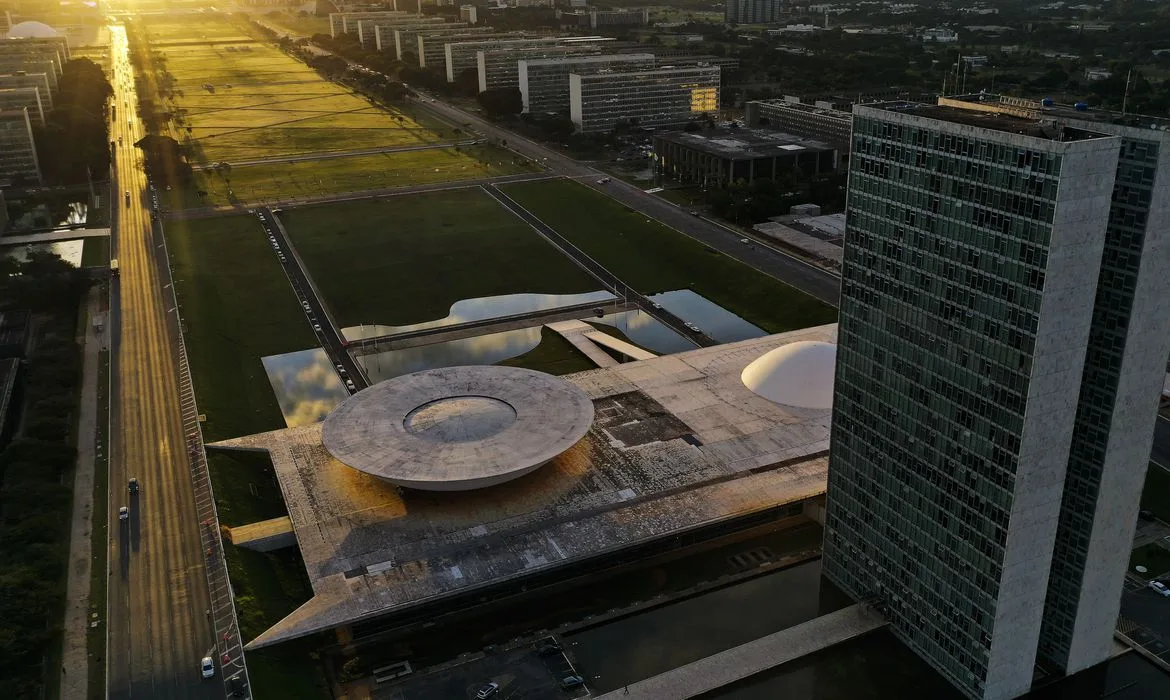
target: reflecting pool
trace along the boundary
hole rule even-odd
[[[632,310],[607,315],[600,318],[583,318],[588,322],[606,324],[621,330],[632,342],[648,350],[660,355],[696,349],[696,344],[641,310]]]
[[[315,348],[306,350],[265,357],[262,361],[288,428],[310,424],[321,420],[349,395],[324,350]]]
[[[342,328],[342,335],[349,340],[375,337],[416,330],[442,327],[457,324],[593,302],[613,301],[614,296],[606,290],[576,294],[548,294],[524,293],[483,297],[459,300],[452,305],[448,315],[443,318],[419,323],[397,326],[374,324]]]
[[[356,357],[372,383],[426,369],[462,365],[484,365],[493,364],[522,354],[536,347],[541,342],[541,327],[537,326],[414,347],[368,354]]]
[[[696,325],[706,334],[721,344],[765,336],[765,331],[689,289],[666,292],[648,297],[653,301],[680,318]]]

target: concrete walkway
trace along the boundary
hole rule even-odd
[[[875,611],[858,604],[755,640],[600,696],[598,700],[685,700],[727,685],[812,653],[819,651],[877,629],[888,623]]]
[[[619,339],[601,331],[591,331],[583,334],[586,338],[598,344],[609,348],[627,356],[634,360],[642,360],[651,359],[658,356],[637,346]]]
[[[559,334],[590,360],[599,368],[604,368],[619,365],[618,361],[604,351],[595,343],[586,337],[586,334],[595,331],[594,327],[579,320],[567,320],[546,324],[546,327]]]
[[[82,382],[78,424],[77,465],[73,487],[73,502],[63,646],[63,668],[60,697],[64,700],[86,700],[88,668],[87,634],[91,620],[89,595],[92,563],[91,542],[95,457],[103,447],[96,444],[98,407],[97,402],[100,351],[109,347],[105,329],[97,330],[87,321],[84,341]],[[104,312],[100,287],[90,288],[87,300],[88,319]],[[103,610],[96,622],[105,625]]]
[[[74,229],[59,231],[55,231],[19,236],[5,236],[0,239],[0,246],[27,244],[36,244],[81,239],[91,237],[110,237],[110,228],[95,228],[93,229]]]

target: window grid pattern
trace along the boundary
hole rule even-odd
[[[854,597],[879,601],[899,636],[958,686],[979,695],[986,673],[1031,366],[1061,157],[868,118],[855,119],[842,288],[825,549],[825,573]]]
[[[1044,621],[1039,650],[1042,657],[1061,666],[1067,661],[1078,605],[1110,429],[1144,241],[1145,227],[1152,196],[1158,157],[1158,143],[1123,139],[1109,218],[1070,455],[1045,608]]]

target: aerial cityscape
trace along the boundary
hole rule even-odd
[[[256,698],[260,700],[904,700],[1166,700],[1170,688],[1170,1],[869,0],[311,0],[0,0],[0,694],[13,699]]]

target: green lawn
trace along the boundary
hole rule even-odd
[[[232,450],[219,450],[212,448],[208,452],[208,464],[216,501],[217,513],[222,524],[233,527],[288,515],[279,487],[275,482],[271,460],[267,452],[255,452]]]
[[[1148,467],[1145,484],[1141,498],[1141,509],[1153,511],[1162,521],[1170,521],[1170,471],[1150,462]]]
[[[567,179],[508,185],[501,188],[509,195],[619,277],[646,295],[688,288],[771,333],[776,333],[836,321],[836,310],[794,288],[707,247],[695,240],[638,213],[601,194]]]
[[[1159,543],[1150,543],[1134,550],[1131,554],[1129,571],[1134,573],[1134,567],[1138,565],[1146,566],[1148,572],[1138,575],[1148,578],[1154,578],[1170,571],[1170,550],[1165,549]]]
[[[502,366],[519,367],[543,372],[553,375],[560,375],[596,369],[594,364],[561,335],[547,328],[541,328],[541,342],[533,349],[519,356],[495,363]]]
[[[173,193],[167,208],[176,209],[236,203],[245,204],[337,193],[345,193],[448,181],[484,178],[533,171],[534,167],[508,151],[490,146],[474,146],[456,150],[452,148],[388,153],[309,161],[287,162],[235,167],[225,173],[197,171],[191,188]],[[195,193],[200,190],[208,193],[202,198]]]
[[[186,341],[199,410],[208,417],[202,429],[210,441],[285,427],[283,418],[260,359],[264,356],[314,347],[316,342],[285,275],[270,248],[257,219],[248,215],[172,222],[166,230],[173,272],[186,332]]]
[[[246,640],[251,640],[301,605],[313,595],[297,548],[288,548],[269,553],[261,553],[225,544],[224,550],[234,591],[241,635]],[[254,697],[258,700],[323,700],[330,697],[321,663],[314,658],[313,640],[304,640],[245,654]]]
[[[81,264],[82,267],[100,266],[105,266],[109,264],[109,244],[110,242],[108,237],[89,237],[84,240]]]
[[[286,228],[338,323],[343,327],[364,324],[404,325],[447,317],[452,304],[461,299],[526,292],[568,294],[595,291],[600,285],[477,187],[436,193],[391,197],[378,200],[296,208],[280,214]]]

